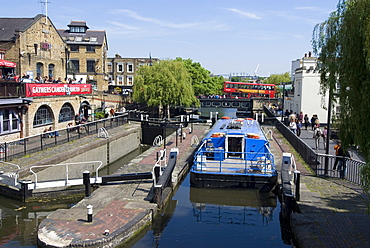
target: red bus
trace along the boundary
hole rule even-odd
[[[266,84],[255,82],[230,82],[226,81],[228,82],[224,82],[224,88],[223,90],[226,95],[226,97],[230,98],[234,98],[236,97],[241,98],[262,97],[271,98],[275,98],[275,85],[273,84]]]

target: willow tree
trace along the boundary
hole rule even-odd
[[[338,119],[339,125],[339,133],[342,144],[346,149],[351,145],[358,145],[368,164],[362,168],[361,173],[364,184],[365,191],[369,193],[370,187],[370,134],[368,124],[370,117],[370,113],[369,109],[370,103],[370,0],[341,0],[337,6],[337,10],[332,13],[326,21],[317,25],[314,30],[312,43],[315,52],[321,64],[321,85],[322,93],[329,92],[333,93],[334,99],[340,106],[340,111]],[[336,85],[339,86],[339,93],[334,94],[336,89]]]
[[[172,106],[178,106],[187,107],[198,104],[198,101],[195,97],[191,78],[186,68],[182,62],[170,60],[162,60],[150,66],[146,65],[139,67],[135,74],[135,81],[133,89],[133,101],[145,103],[151,107],[159,107],[159,112],[164,117],[169,117],[169,108]],[[164,108],[167,111],[163,111]]]

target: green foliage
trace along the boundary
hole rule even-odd
[[[183,62],[189,73],[191,77],[195,95],[197,96],[202,95],[217,95],[222,94],[224,80],[223,77],[211,77],[211,73],[207,70],[201,66],[200,62],[194,62],[190,59],[184,59],[177,57],[175,61]]]
[[[198,105],[198,101],[195,97],[191,78],[189,73],[183,62],[171,60],[162,60],[162,61],[155,63],[151,66],[142,66],[136,71],[135,82],[133,89],[133,97],[134,101],[147,103],[148,106],[159,107],[163,106],[167,107],[174,106],[179,106],[188,107],[194,105]]]
[[[347,1],[341,0],[338,4],[336,11],[332,12],[328,19],[324,22],[317,25],[314,30],[312,43],[315,53],[319,55],[318,57],[321,63],[320,69],[321,75],[321,91],[324,95],[326,91],[330,91],[334,97],[334,102],[340,103],[339,124],[340,137],[342,141],[342,145],[346,148],[353,143],[359,146],[368,164],[361,171],[365,190],[370,191],[370,134],[368,131],[368,121],[370,118],[370,112],[367,107],[370,106],[370,12],[370,1],[366,0],[351,0]],[[335,94],[336,82],[340,84],[339,94]]]
[[[285,82],[290,82],[291,80],[289,72],[284,72],[286,73],[278,74],[271,74],[265,81],[264,79],[264,83],[269,84],[279,84]]]
[[[104,117],[104,113],[102,112],[95,112],[95,118],[98,119],[103,119]]]

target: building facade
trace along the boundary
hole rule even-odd
[[[108,58],[107,66],[107,70],[109,89],[108,89],[110,93],[119,94],[126,96],[131,96],[132,89],[134,84],[134,76],[135,72],[139,66],[146,65],[150,65],[155,62],[159,62],[158,58],[122,58],[120,55],[116,54],[114,58]]]
[[[108,45],[105,31],[97,31],[87,30],[89,29],[85,22],[81,21],[70,21],[72,22],[68,25],[69,29],[59,29],[58,31],[66,45],[65,53],[67,62],[66,69],[66,77],[73,78],[84,83],[92,84],[94,90],[103,91],[108,90],[108,78],[105,72],[106,72]]]
[[[320,77],[319,70],[317,65],[318,61],[316,57],[312,57],[310,52],[307,54],[302,59],[298,59],[292,62],[291,75],[293,86],[293,90],[286,95],[284,99],[284,108],[298,113],[302,110],[303,114],[308,114],[310,119],[314,114],[318,116],[320,123],[327,123],[328,93],[324,98],[320,93]]]
[[[17,63],[15,73],[21,76],[25,73],[29,75],[31,78],[47,76],[56,78],[59,77],[64,77],[66,66],[66,57],[65,53],[66,45],[62,38],[48,17],[40,14],[32,18],[0,18],[0,50],[2,50],[4,59],[10,61]]]

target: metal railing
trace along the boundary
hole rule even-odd
[[[0,142],[0,161],[9,161],[23,156],[29,154],[40,151],[59,145],[76,140],[80,139],[89,135],[98,134],[101,128],[107,129],[111,129],[125,124],[128,122],[127,114],[123,114],[118,116],[102,119],[95,121],[84,123],[77,126],[73,126],[66,128],[42,133],[42,134],[35,135],[11,141],[5,142]]]
[[[193,169],[200,172],[207,172],[229,174],[251,174],[255,173],[260,175],[263,174],[270,174],[275,172],[274,156],[270,152],[264,153],[265,152],[251,153],[234,152],[214,151],[206,151],[200,150],[195,154],[194,159]],[[245,156],[245,158],[254,157],[251,159],[243,159],[242,156]],[[233,157],[232,159],[228,159],[228,157]]]
[[[340,178],[340,172],[336,171],[332,171],[334,164],[336,159],[343,159],[346,171],[343,179],[345,179],[356,184],[360,185],[362,184],[360,172],[362,166],[366,164],[365,162],[353,159],[339,157],[331,155],[316,153],[312,148],[296,135],[283,123],[275,117],[275,126],[284,137],[292,146],[298,153],[302,158],[310,167],[316,175],[321,176],[327,176],[335,178]],[[274,117],[273,113],[265,107],[265,113],[270,117]],[[324,171],[327,170],[327,173]]]

